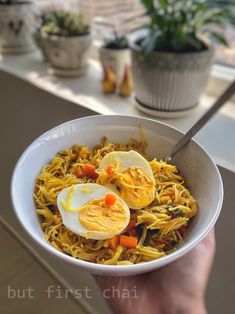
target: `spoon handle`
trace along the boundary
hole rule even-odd
[[[232,97],[235,92],[235,80],[224,92],[211,107],[190,129],[176,144],[173,148],[170,154],[168,155],[166,160],[170,160],[187,144],[190,140],[207,122],[228,100]]]

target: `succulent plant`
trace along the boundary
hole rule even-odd
[[[226,39],[221,31],[221,27],[225,26],[228,23],[235,24],[235,15],[234,0],[141,0],[146,9],[146,15],[150,17],[150,22],[148,26],[149,34],[144,38],[138,42],[142,52],[146,54],[154,50],[169,52],[189,52],[205,50],[206,46],[202,36],[209,38],[225,45],[227,45]]]
[[[106,48],[113,49],[123,49],[128,48],[128,42],[127,37],[123,35],[123,36],[118,35],[118,33],[114,31],[112,36],[110,36],[106,38],[105,39],[104,47]]]
[[[72,13],[67,11],[59,10],[60,11],[55,11],[43,14],[40,19],[39,29],[41,33],[46,33],[51,35],[64,36],[68,37],[73,36],[78,36],[88,34],[90,31],[90,27],[88,23],[83,15],[79,14]]]

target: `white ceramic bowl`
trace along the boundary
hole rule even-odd
[[[93,116],[70,121],[54,128],[45,133],[34,141],[25,151],[20,158],[15,168],[12,179],[11,188],[12,200],[17,217],[30,236],[48,252],[72,266],[81,268],[92,273],[119,276],[139,274],[161,267],[184,255],[203,239],[216,222],[221,209],[223,198],[223,187],[220,174],[215,164],[206,151],[195,141],[191,141],[186,148],[177,155],[174,162],[187,180],[188,185],[199,204],[199,212],[190,225],[190,229],[180,248],[175,252],[158,260],[132,265],[101,265],[76,259],[58,251],[49,244],[44,238],[35,209],[33,194],[36,178],[43,166],[53,158],[58,151],[77,143],[91,147],[100,142],[103,136],[107,136],[112,142],[125,142],[131,137],[140,138],[140,124],[143,128],[144,133],[149,145],[148,150],[149,157],[164,158],[178,139],[182,136],[181,132],[167,125],[153,120],[136,117],[113,115],[115,116]]]

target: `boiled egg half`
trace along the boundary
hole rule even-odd
[[[110,152],[101,160],[98,171],[99,175],[98,182],[103,185],[109,188],[119,195],[127,204],[132,209],[139,209],[144,208],[150,204],[151,204],[155,197],[155,182],[152,170],[148,162],[145,158],[135,151],[132,150],[127,152],[119,151]]]
[[[73,185],[62,190],[57,197],[57,205],[62,217],[63,224],[70,230],[79,235],[87,238],[99,240],[111,238],[123,232],[130,220],[130,211],[125,201],[111,190],[106,187],[93,183],[85,183],[81,184]]]

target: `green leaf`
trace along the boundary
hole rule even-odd
[[[197,51],[203,50],[204,46],[203,42],[196,37],[193,36],[195,35],[188,35],[185,40],[186,43],[193,48],[195,48],[195,50],[199,50]]]
[[[212,25],[217,29],[217,26],[222,27],[228,24],[235,24],[235,0],[157,0],[141,0],[147,10],[146,14],[150,17],[151,21],[149,26],[150,32],[146,39],[142,42],[143,46],[143,50],[147,53],[153,50],[170,51],[177,51],[181,52],[188,51],[196,51],[204,49],[205,47],[204,43],[197,37],[197,34],[205,33],[215,40],[225,45],[227,44],[225,37],[221,34],[215,31],[208,32],[208,28]]]
[[[158,36],[159,36],[159,31],[154,31],[154,30],[149,33],[149,34],[141,43],[141,48],[144,55],[146,55],[148,54],[155,49],[156,45],[156,41]]]
[[[168,0],[159,0],[159,3],[161,7],[165,10],[167,9],[168,5]]]
[[[224,35],[214,31],[208,31],[208,36],[212,38],[212,40],[214,40],[218,43],[223,45],[229,47],[229,45]]]
[[[154,8],[154,1],[152,0],[141,0],[141,1],[147,10],[148,11],[154,10],[155,6]]]

